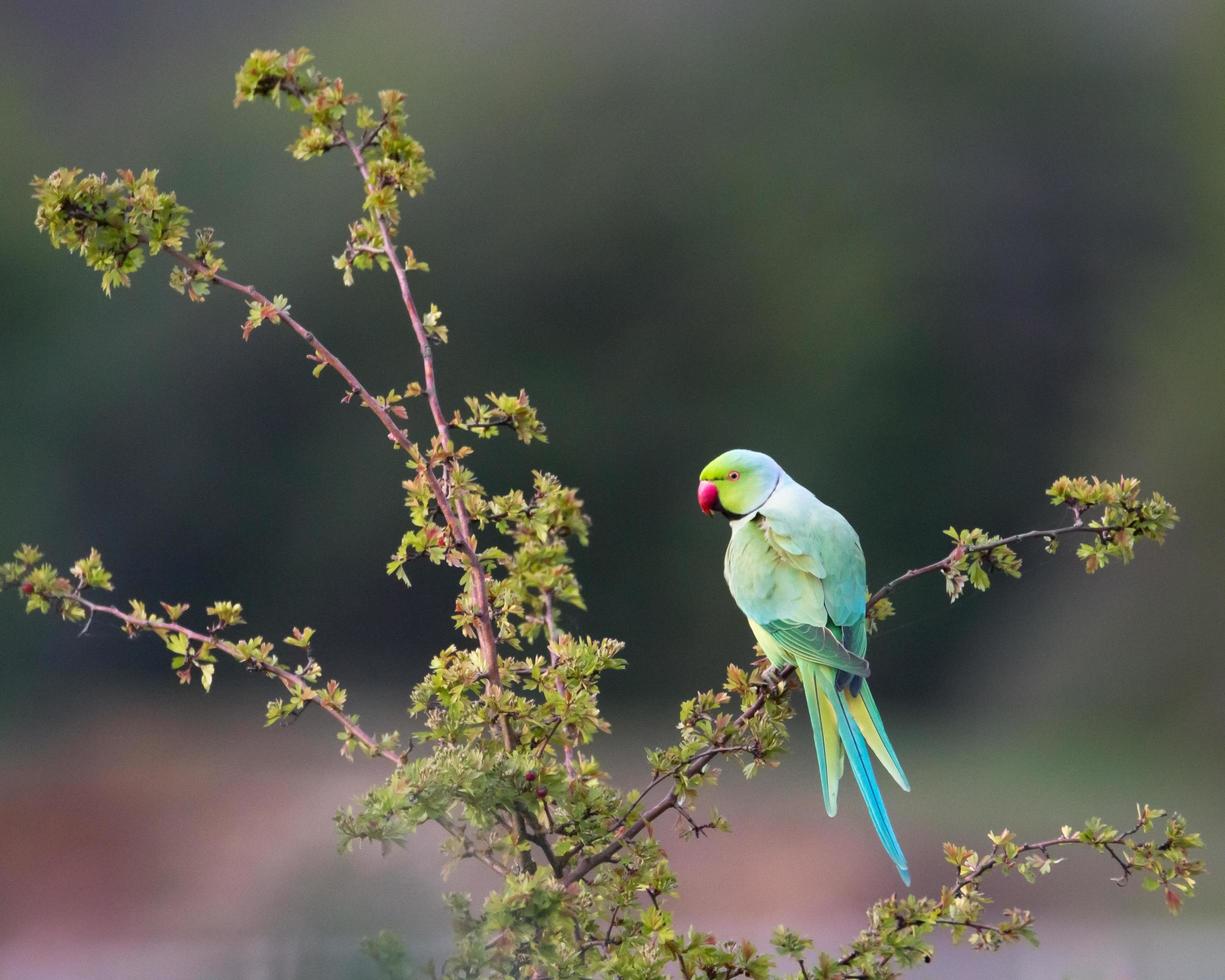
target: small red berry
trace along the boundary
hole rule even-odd
[[[21,585],[20,590],[23,594],[28,595],[32,594],[34,591],[34,587],[32,583],[26,582]]]
[[[541,785],[536,791],[536,796],[540,799],[545,799],[548,795],[548,791],[547,787]]]
[[[529,770],[524,773],[524,777],[526,781],[531,782],[537,780],[537,773],[533,770]]]

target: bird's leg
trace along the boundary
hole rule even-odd
[[[761,682],[772,689],[780,685],[783,681],[779,676],[779,670],[777,666],[771,663],[761,672]]]

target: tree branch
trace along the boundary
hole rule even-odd
[[[1163,835],[1140,840],[1167,811],[1137,805],[1137,821],[1132,828],[1121,832],[1093,818],[1078,833],[1065,826],[1056,838],[1020,844],[1008,830],[988,835],[993,847],[983,855],[964,847],[945,843],[945,858],[960,871],[954,883],[941,888],[938,898],[894,895],[877,901],[868,912],[869,924],[851,944],[843,947],[839,958],[821,956],[822,975],[835,980],[866,980],[873,977],[893,977],[909,967],[932,959],[933,947],[923,940],[937,927],[947,930],[955,944],[968,929],[971,947],[990,951],[1023,939],[1035,944],[1032,913],[1022,908],[1006,909],[1004,918],[995,923],[981,920],[991,900],[979,887],[980,880],[992,870],[1016,871],[1032,883],[1060,860],[1049,858],[1049,849],[1074,845],[1105,851],[1124,869],[1124,877],[1111,880],[1121,883],[1133,874],[1143,874],[1146,889],[1164,888],[1169,911],[1178,912],[1184,894],[1192,894],[1196,878],[1204,871],[1203,863],[1188,856],[1190,851],[1203,846],[1198,834],[1187,833],[1184,820],[1176,814],[1170,816]],[[775,943],[776,949],[794,949],[801,939],[792,934]],[[1121,857],[1114,848],[1124,849]]]
[[[946,570],[962,557],[970,554],[988,552],[1002,546],[1008,546],[1039,537],[1051,539],[1074,533],[1084,533],[1101,537],[1117,531],[1117,526],[1093,527],[1085,524],[1081,517],[1082,512],[1073,507],[1076,518],[1072,525],[1044,530],[1033,530],[1004,537],[994,538],[978,545],[968,546],[958,545],[945,557],[935,562],[910,570],[888,582],[873,593],[865,603],[869,610],[880,600],[888,596],[900,585],[926,574]]]
[[[541,594],[544,606],[544,616],[548,642],[550,661],[551,665],[556,669],[559,660],[556,650],[558,633],[555,621],[551,592],[545,589]],[[563,750],[564,767],[570,780],[577,779],[577,768],[571,741],[571,732],[567,730]],[[557,677],[555,681],[555,689],[564,699],[567,694],[565,685],[561,678]]]
[[[318,358],[335,370],[366,407],[378,418],[393,443],[417,460],[427,480],[441,515],[465,556],[474,586],[474,596],[478,605],[478,641],[481,645],[490,693],[496,693],[500,688],[496,650],[483,569],[477,556],[467,517],[460,502],[453,508],[443,485],[408,435],[397,423],[387,408],[378,401],[347,366],[312,332],[287,311],[279,310],[277,315],[306,343],[310,345]],[[202,262],[179,250],[166,248],[167,252],[182,266],[221,286],[264,306],[274,307],[272,300],[256,288],[211,271]],[[437,422],[437,394],[433,387],[432,356],[426,374],[431,401],[431,410]],[[513,734],[502,716],[503,738],[509,750],[514,744]],[[412,314],[415,330],[420,322],[414,307]],[[428,337],[424,351],[429,354]]]
[[[394,245],[387,219],[380,213],[376,217],[382,240],[383,252],[392,269],[398,284],[402,301],[417,341],[423,368],[424,387],[439,440],[444,448],[450,449],[452,443],[449,427],[438,396],[434,367],[432,346],[411,292],[405,268]],[[462,500],[456,498],[451,526],[453,533],[469,564],[474,601],[477,608],[477,633],[490,683],[495,692],[500,686],[496,631],[493,625],[493,615],[485,573],[476,553],[476,545]],[[367,192],[374,191],[364,153],[365,145],[357,145],[346,131],[342,120],[337,124],[336,137],[350,150]],[[514,744],[513,735],[503,718],[504,736],[509,750]],[[452,460],[453,472],[456,465]]]
[[[1100,845],[1122,869],[1124,879],[1132,874],[1132,866],[1127,864],[1111,849],[1111,845],[1127,845],[1134,836],[1144,828],[1146,821],[1141,813],[1132,829],[1111,835],[1109,839],[1097,842],[1086,840],[1078,834],[1064,833],[1051,839],[1017,845],[1011,859],[1027,853],[1040,852],[1045,856],[1049,849],[1071,845]],[[955,892],[961,892],[971,883],[976,881],[993,868],[1002,863],[1006,856],[1002,844],[995,844],[990,852],[984,854],[971,869],[960,874],[954,886]]]
[[[253,286],[239,283],[193,256],[163,243],[161,247],[180,265],[200,278],[240,294],[285,322],[312,348],[316,359],[336,370],[363,405],[374,413],[388,433],[389,439],[416,461],[426,479],[444,521],[467,566],[475,613],[474,630],[482,653],[488,693],[496,695],[500,689],[497,639],[485,570],[478,557],[475,537],[462,500],[457,496],[452,502],[428,455],[423,453],[399,426],[386,406],[373,396],[346,365],[291,314]],[[405,266],[396,252],[386,218],[377,215],[383,246],[381,253],[395,273],[418,346],[423,366],[424,387],[437,435],[438,452],[448,456],[453,484],[457,484],[458,462],[448,454],[454,451],[449,429],[438,395],[430,341],[409,288]],[[367,190],[371,190],[369,170],[361,149],[352,140],[339,122],[334,130],[337,141],[352,151]],[[69,201],[59,205],[70,220],[106,225],[102,217]],[[498,717],[505,747],[513,749],[516,739],[504,716]],[[131,248],[150,244],[147,235],[135,234]],[[301,90],[287,87],[287,91],[302,98]]]
[[[463,856],[470,856],[476,858],[492,870],[505,878],[510,876],[512,872],[508,867],[500,862],[489,853],[479,850],[460,829],[459,830],[445,814],[433,818],[447,833],[462,844],[464,849]]]
[[[56,598],[67,598],[89,610],[92,615],[102,614],[120,621],[135,629],[180,634],[194,642],[220,650],[244,665],[277,678],[290,690],[297,690],[305,695],[307,703],[314,703],[339,723],[350,736],[364,746],[370,754],[380,756],[397,766],[403,764],[406,753],[398,753],[385,749],[344,711],[323,702],[309,684],[291,670],[276,664],[253,660],[241,654],[233,643],[186,627],[176,622],[137,616],[113,606],[96,603],[75,592],[68,592]]]

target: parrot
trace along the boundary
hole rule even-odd
[[[711,461],[700,473],[697,495],[700,508],[708,517],[718,513],[726,517],[732,530],[724,561],[724,577],[757,642],[774,669],[793,665],[801,682],[811,723],[825,809],[830,818],[836,814],[838,785],[847,759],[877,835],[905,885],[910,885],[909,867],[888,815],[874,773],[869,748],[903,791],[911,789],[867,684],[866,564],[859,538],[847,519],[789,476],[773,458],[761,452],[734,448]]]

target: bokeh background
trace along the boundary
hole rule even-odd
[[[231,75],[251,47],[306,45],[360,93],[401,86],[438,179],[406,212],[406,239],[434,269],[415,290],[444,309],[453,341],[438,357],[443,396],[526,387],[551,427],[548,447],[483,444],[477,467],[489,487],[521,486],[541,466],[580,486],[595,522],[593,544],[578,560],[590,607],[571,627],[626,639],[630,668],[609,680],[603,705],[615,731],[597,750],[619,779],[641,780],[643,747],[669,738],[676,702],[750,656],[750,638],[720,579],[726,529],[698,514],[692,492],[700,465],[731,445],[766,449],[860,530],[875,583],[942,554],[948,524],[1017,531],[1056,519],[1041,491],[1059,473],[1137,474],[1179,504],[1185,519],[1166,546],[1088,579],[1069,553],[1024,552],[1029,575],[948,608],[939,580],[911,584],[873,648],[874,688],[915,790],[886,795],[922,891],[947,879],[939,845],[1007,825],[1029,838],[1096,813],[1122,824],[1140,800],[1184,809],[1215,855],[1225,831],[1219,634],[1225,279],[1225,8],[1210,1],[902,4],[220,3],[5,3],[0,83],[0,296],[0,539],[37,541],[61,565],[97,545],[126,595],[183,601],[242,600],[254,629],[274,637],[305,621],[320,629],[320,657],[375,728],[403,727],[407,691],[447,636],[452,578],[420,568],[408,593],[381,571],[404,526],[398,458],[331,380],[312,381],[297,340],[269,325],[241,344],[242,306],[224,294],[197,308],[167,290],[159,261],[108,302],[77,259],[52,251],[33,229],[27,181],[64,163],[95,170],[152,166],[223,240],[233,275],[278,293],[377,390],[415,378],[415,354],[389,279],[369,274],[347,291],[329,265],[361,200],[350,166],[331,158],[302,166],[282,151],[299,123],[265,106],[231,109]],[[11,599],[0,613],[0,973],[7,977],[368,977],[356,941],[384,927],[399,930],[424,954],[446,954],[441,888],[489,889],[479,871],[440,884],[434,838],[424,833],[404,854],[336,856],[330,814],[383,774],[374,763],[343,764],[324,718],[264,732],[266,685],[222,664],[212,696],[179,688],[159,648],[98,623],[82,639],[58,622],[26,618]],[[685,883],[678,921],[763,940],[783,920],[832,948],[860,929],[864,907],[897,884],[852,792],[835,822],[821,814],[811,751],[803,740],[783,767],[747,785],[728,772],[717,798],[736,833],[668,847]],[[1001,883],[1000,902],[1034,907],[1044,946],[996,956],[942,949],[930,976],[1081,977],[1216,976],[1224,894],[1213,876],[1179,921],[1167,922],[1159,898],[1110,885],[1110,863],[1083,855],[1038,887]]]

